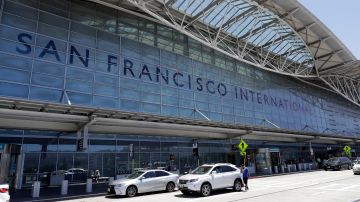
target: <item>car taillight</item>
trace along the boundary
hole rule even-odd
[[[6,188],[0,188],[0,193],[4,193],[8,192],[8,189]]]

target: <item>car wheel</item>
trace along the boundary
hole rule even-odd
[[[201,187],[201,188],[200,192],[201,196],[206,197],[210,195],[212,190],[211,185],[208,183],[204,183]]]
[[[126,191],[126,195],[129,197],[133,197],[136,196],[137,192],[137,188],[134,186],[129,186]]]
[[[166,191],[169,192],[173,192],[175,189],[175,184],[172,182],[168,182],[170,183],[167,183],[166,187]]]
[[[241,180],[237,179],[236,179],[234,183],[233,190],[239,192],[237,191],[241,191],[242,185]]]

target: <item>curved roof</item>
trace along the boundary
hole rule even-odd
[[[163,0],[129,0],[125,3],[120,0],[90,0],[104,5],[123,10],[128,9],[132,12],[142,12],[204,44],[233,58],[256,66],[263,69],[281,74],[319,81],[328,85],[328,87],[360,107],[360,62],[332,32],[308,10],[296,0]],[[139,9],[129,8],[127,3]]]

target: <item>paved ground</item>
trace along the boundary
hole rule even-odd
[[[68,202],[101,202],[106,201],[115,202],[119,201],[134,202],[231,202],[244,201],[261,202],[265,201],[276,202],[288,201],[294,202],[299,201],[304,202],[308,201],[325,202],[337,201],[360,202],[360,175],[353,175],[352,171],[345,170],[347,171],[321,171],[288,175],[259,178],[249,180],[250,190],[241,192],[233,192],[230,190],[218,191],[213,193],[213,195],[205,198],[196,195],[192,196],[184,196],[178,191],[171,193],[159,193],[143,194],[134,198],[101,196],[71,200],[65,200]]]

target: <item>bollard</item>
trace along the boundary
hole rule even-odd
[[[274,166],[274,170],[275,174],[278,174],[278,166]]]
[[[68,193],[68,180],[62,180],[61,187],[61,195],[67,195]]]
[[[288,165],[287,168],[287,169],[290,174],[291,170],[291,165]]]
[[[33,183],[32,196],[34,198],[40,197],[39,196],[40,192],[40,181],[36,181]]]
[[[109,177],[108,183],[110,184],[114,181],[114,177]]]
[[[305,163],[304,166],[305,167],[304,170],[307,170],[308,168],[308,163]]]
[[[295,164],[293,165],[294,171],[295,172],[297,172],[297,168]]]
[[[284,173],[285,171],[284,167],[285,166],[281,165],[281,172]]]
[[[87,179],[86,184],[86,192],[88,193],[92,192],[92,179],[90,178],[91,179]]]
[[[299,162],[297,165],[298,171],[301,171],[301,164]]]

